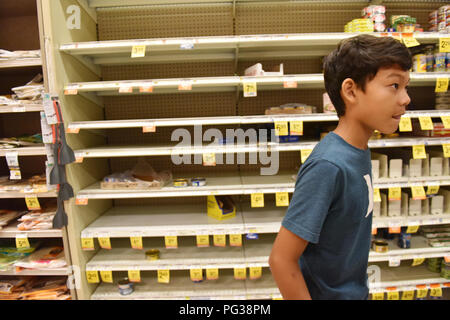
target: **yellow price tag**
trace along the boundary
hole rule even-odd
[[[108,237],[99,237],[98,239],[100,247],[104,249],[111,249],[111,245],[110,238]]]
[[[426,199],[426,196],[425,191],[423,186],[412,186],[411,188],[412,198],[415,200],[422,200]]]
[[[373,293],[372,296],[372,300],[384,300],[384,292],[376,292],[378,293]]]
[[[448,78],[438,78],[437,77],[436,82],[435,92],[447,92],[448,88],[449,81]]]
[[[197,247],[208,247],[210,246],[209,239],[209,235],[197,235],[196,237]]]
[[[253,193],[255,194],[251,194],[251,207],[264,207],[264,194],[262,193]]]
[[[388,189],[388,199],[391,200],[401,200],[401,188],[399,187],[392,187]]]
[[[99,283],[100,281],[98,273],[98,271],[86,271],[86,276],[88,283]]]
[[[216,166],[216,158],[214,153],[207,153],[203,154],[203,166]]]
[[[244,82],[243,85],[244,97],[256,97],[257,95],[257,86],[256,82]]]
[[[419,117],[419,119],[421,130],[433,130],[433,123],[431,117],[427,116],[421,116],[423,117]]]
[[[165,245],[167,249],[173,249],[178,248],[178,245],[177,236],[165,236]]]
[[[234,268],[234,278],[237,280],[245,280],[246,278],[246,268]]]
[[[230,246],[239,247],[243,246],[242,245],[242,235],[240,234],[231,234],[229,235],[230,239]]]
[[[430,291],[430,296],[433,297],[442,297],[442,289],[441,287],[437,287],[435,288],[431,288]]]
[[[307,159],[313,150],[311,149],[301,149],[301,162],[304,163]]]
[[[439,41],[439,48],[440,52],[450,52],[450,38],[440,38]]]
[[[399,300],[399,292],[397,291],[391,291],[387,292],[387,300]]]
[[[262,267],[250,267],[249,270],[249,278],[252,280],[258,279],[262,277]]]
[[[402,132],[408,132],[412,131],[412,127],[411,118],[409,117],[401,117],[399,124],[399,131]]]
[[[288,126],[288,122],[286,121],[275,121],[274,123],[275,131],[275,135],[278,136],[284,136],[289,135]]]
[[[214,246],[221,247],[225,247],[226,245],[226,236],[225,234],[221,234],[219,235],[213,235],[213,240]]]
[[[128,277],[130,282],[141,282],[140,270],[128,270]]]
[[[192,281],[202,281],[203,279],[203,270],[201,269],[190,269],[190,277]]]
[[[290,121],[290,135],[303,135],[303,121]]]
[[[425,258],[415,258],[414,257],[413,262],[411,266],[417,266],[422,264],[425,260]]]
[[[145,56],[146,50],[146,46],[144,45],[136,45],[132,47],[131,59],[132,58],[146,57]]]
[[[428,291],[428,289],[424,288],[426,289],[418,289],[417,291],[416,298],[422,299],[427,297]]]
[[[420,45],[420,43],[413,37],[402,37],[402,40],[406,47],[412,47]]]
[[[277,192],[276,195],[276,206],[289,206],[289,196],[288,192]]]
[[[402,294],[401,300],[413,300],[414,296],[414,292],[413,290],[409,290],[407,291],[403,291]]]
[[[103,282],[110,283],[112,283],[113,282],[112,271],[100,271],[100,275]]]
[[[28,239],[26,235],[22,235],[18,234],[15,239],[17,249],[23,249],[30,248],[30,244]]]
[[[417,232],[419,228],[419,226],[408,226],[406,232],[407,233],[417,233]]]
[[[443,149],[444,157],[446,158],[450,157],[450,144],[444,144],[442,145]]]
[[[438,185],[434,186],[428,186],[427,188],[427,192],[426,194],[428,195],[437,194],[439,190],[440,186]]]
[[[41,207],[39,202],[37,196],[27,196],[26,195],[25,200],[28,210],[41,210]]]
[[[441,116],[441,120],[443,124],[445,129],[450,129],[450,116]]]
[[[159,270],[157,271],[158,283],[169,283],[170,281],[170,270]]]
[[[374,188],[374,197],[373,201],[376,202],[381,202],[381,198],[380,189],[378,188]]]
[[[206,276],[207,280],[217,280],[219,277],[219,269],[217,268],[209,268],[211,269],[206,269]]]
[[[82,238],[81,240],[82,250],[93,250],[95,249],[94,245],[94,241],[93,238]]]
[[[142,237],[138,236],[136,237],[130,237],[131,248],[136,249],[142,250],[143,248],[143,244]]]
[[[426,159],[426,150],[424,145],[415,145],[413,146],[412,147],[413,155],[413,159]]]

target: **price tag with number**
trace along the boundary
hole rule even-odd
[[[401,188],[399,187],[392,187],[388,189],[388,198],[390,201],[397,200],[401,200]]]
[[[297,88],[298,86],[298,82],[296,81],[284,81],[283,83],[283,87],[286,88]]]
[[[399,300],[399,292],[395,290],[391,291],[388,291],[387,294],[387,300]]]
[[[17,249],[25,249],[30,248],[30,244],[26,234],[17,234],[15,240]]]
[[[450,157],[450,144],[444,144],[442,145],[443,149],[444,157],[446,158]]]
[[[192,281],[202,281],[203,279],[203,270],[201,269],[190,269],[190,277]]]
[[[130,282],[141,282],[140,270],[128,270],[128,277]]]
[[[390,258],[389,259],[389,264],[388,262],[389,267],[399,267],[401,263],[401,259],[398,257],[392,257]]]
[[[314,149],[301,149],[301,162],[304,163],[307,159],[313,150]]]
[[[119,89],[119,93],[132,93],[133,91],[133,86],[128,84],[120,84]]]
[[[255,193],[251,194],[251,207],[264,207],[264,194],[262,193]]]
[[[100,275],[103,282],[109,283],[113,283],[113,280],[112,271],[108,270],[109,271],[100,271]]]
[[[132,58],[136,58],[145,57],[146,49],[146,45],[136,45],[132,47],[131,59]]]
[[[168,270],[159,270],[157,271],[158,283],[166,283],[166,284],[170,282],[170,271]]]
[[[276,195],[276,206],[289,206],[289,196],[288,192],[277,192]]]
[[[290,121],[290,135],[303,135],[303,121]]]
[[[152,133],[156,132],[156,125],[153,123],[149,123],[148,125],[144,126],[143,127],[143,133]]]
[[[85,238],[81,238],[81,240],[82,250],[89,251],[89,250],[93,250],[95,249],[94,245],[94,241],[92,237],[87,237]]]
[[[142,238],[141,236],[133,236],[135,237],[130,237],[131,248],[136,249],[142,250],[143,249],[143,245]]]
[[[109,250],[111,249],[111,245],[110,238],[108,237],[99,237],[98,239],[100,247],[104,249],[108,249]]]
[[[191,91],[192,89],[192,81],[182,81],[178,86],[178,90],[183,91]]]
[[[177,236],[165,236],[165,245],[167,249],[174,249],[178,248],[178,245]]]
[[[414,296],[414,290],[409,290],[407,291],[403,291],[402,294],[401,300],[413,300]]]
[[[378,188],[374,188],[374,196],[373,201],[376,202],[381,202],[381,198],[380,189]]]
[[[430,296],[433,297],[442,297],[442,289],[439,284],[439,286],[430,285],[432,286],[430,290]]]
[[[207,280],[217,280],[219,277],[219,269],[215,268],[208,268],[210,269],[206,269],[206,276]]]
[[[446,52],[446,53],[450,52],[450,38],[440,38],[439,41],[439,46],[440,52]]]
[[[17,168],[12,168],[11,166],[10,171],[10,180],[20,180],[22,179],[21,174],[20,168],[16,167]]]
[[[399,124],[399,131],[402,132],[408,132],[412,131],[412,127],[411,118],[409,117],[401,117]]]
[[[197,247],[208,247],[210,246],[209,239],[209,235],[197,235],[196,237]]]
[[[412,198],[415,200],[422,200],[426,199],[426,196],[425,191],[423,186],[412,186],[411,188]]]
[[[407,233],[417,233],[417,232],[419,228],[419,226],[408,226],[406,232]]]
[[[262,277],[262,267],[250,267],[249,270],[249,278],[252,280],[258,279]]]
[[[431,185],[427,187],[427,191],[426,194],[428,195],[437,194],[439,190],[440,186],[439,185],[433,186]]]
[[[153,84],[144,84],[139,87],[139,92],[142,93],[152,93],[153,91]]]
[[[98,271],[86,271],[86,276],[88,283],[99,283],[100,281],[98,273]]]
[[[443,124],[445,129],[450,129],[450,116],[441,116],[441,120]]]
[[[435,92],[447,92],[448,88],[449,81],[448,78],[438,78],[437,77],[436,82]]]
[[[421,116],[420,118],[419,116],[419,121],[421,129],[422,130],[433,130],[433,124],[432,120],[430,116]]]
[[[6,154],[5,155],[8,166],[9,167],[19,167],[18,154],[18,152],[6,152]]]
[[[402,37],[402,40],[406,47],[412,47],[420,45],[420,43],[413,37]]]
[[[288,129],[288,122],[286,121],[278,121],[274,122],[275,131],[275,135],[278,136],[285,136],[289,134]]]
[[[416,287],[417,289],[416,298],[422,299],[426,298],[428,293],[428,289],[427,289],[426,285],[417,285]]]
[[[372,293],[372,300],[384,300],[384,292],[374,292],[376,293]]]
[[[213,238],[214,246],[219,247],[225,247],[226,245],[226,235],[224,234],[220,234],[218,235],[213,235]]]
[[[415,145],[413,146],[412,147],[413,155],[413,159],[426,159],[426,152],[425,145]]]
[[[207,153],[203,154],[203,166],[216,166],[216,158],[214,153]]]
[[[243,85],[244,97],[256,97],[257,95],[257,86],[256,82],[244,82]]]
[[[240,234],[231,234],[229,235],[230,239],[230,246],[237,247],[241,247],[242,245],[242,235]]]
[[[25,199],[26,204],[28,209],[31,210],[41,210],[41,208],[40,204],[36,195],[32,195],[34,196],[26,196]]]
[[[245,280],[246,278],[246,268],[234,268],[234,278],[237,280]]]

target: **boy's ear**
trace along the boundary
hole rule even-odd
[[[349,104],[355,103],[356,99],[356,92],[357,86],[353,79],[349,78],[346,78],[343,82],[341,86],[341,92],[342,98],[347,105],[347,102],[351,103]]]

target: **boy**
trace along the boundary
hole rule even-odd
[[[410,101],[407,90],[411,65],[411,55],[405,46],[393,38],[361,35],[343,41],[324,61],[324,73],[325,87],[336,109],[339,120],[337,128],[318,143],[299,171],[293,196],[280,230],[274,243],[269,261],[272,274],[284,299],[368,299],[367,271],[371,237],[373,194],[371,174],[371,156],[367,144],[374,130],[387,134],[396,132],[401,117]]]

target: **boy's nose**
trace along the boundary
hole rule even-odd
[[[403,94],[400,98],[400,103],[401,105],[406,107],[407,106],[410,104],[411,100],[408,94],[405,89]]]

